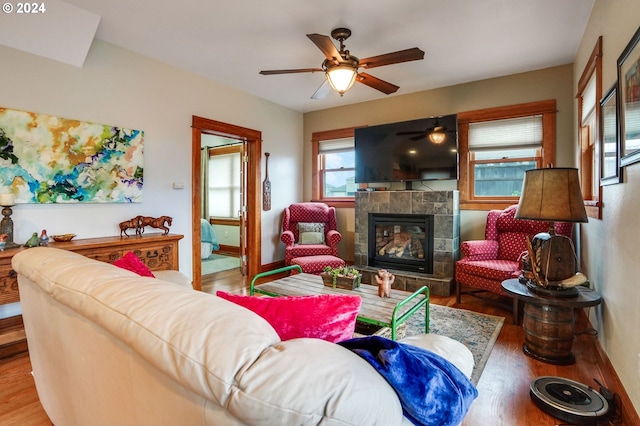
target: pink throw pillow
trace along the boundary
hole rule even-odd
[[[268,321],[278,334],[282,341],[305,337],[322,339],[334,343],[352,338],[355,330],[356,319],[361,303],[360,295],[321,295],[299,296],[264,297],[237,295],[231,294],[221,291],[217,291],[217,296],[242,306],[256,313]]]
[[[124,254],[123,257],[112,263],[116,266],[136,273],[139,275],[147,277],[155,277],[151,270],[131,251]]]

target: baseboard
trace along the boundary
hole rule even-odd
[[[236,246],[223,245],[219,245],[219,250],[215,251],[216,254],[228,254],[234,256],[239,257],[240,252],[240,248]]]
[[[620,410],[622,425],[640,425],[640,419],[625,389],[607,355],[598,338],[596,340],[596,353],[599,359],[598,364],[603,366],[603,370],[602,373],[605,380],[604,386],[619,396],[621,405]]]
[[[279,261],[274,262],[267,264],[261,265],[260,272],[260,273],[270,271],[281,268],[285,266],[286,266],[285,263],[284,259]]]

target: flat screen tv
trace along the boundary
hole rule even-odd
[[[445,180],[458,179],[457,124],[457,114],[360,128],[355,130],[354,148],[355,154],[355,182],[363,183],[396,182],[426,180]],[[444,139],[439,143],[433,142],[438,140],[436,136],[429,137],[434,133],[444,133]]]

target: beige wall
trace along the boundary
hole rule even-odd
[[[374,101],[308,113],[304,114],[304,170],[311,170],[311,136],[313,132],[356,126],[388,123],[486,108],[550,99],[556,99],[558,111],[557,120],[557,166],[574,166],[573,133],[572,124],[573,120],[572,65],[565,65],[547,69],[410,94],[395,96]],[[461,216],[461,236],[463,240],[483,238],[486,211],[462,211]],[[340,231],[344,234],[340,249],[341,256],[346,259],[353,260],[354,209],[340,209],[338,217]],[[440,190],[457,189],[457,181],[438,182],[425,182],[425,190]],[[305,173],[304,190],[304,199],[308,201],[311,197],[311,173]],[[397,184],[390,189],[404,189],[403,184]]]
[[[640,292],[637,287],[640,274],[640,257],[637,244],[640,240],[640,228],[637,215],[640,211],[640,162],[624,168],[624,183],[603,187],[603,220],[590,219],[588,223],[581,226],[581,250],[583,269],[595,287],[603,296],[603,305],[591,313],[592,320],[598,331],[598,337],[633,402],[636,411],[640,411],[640,334],[636,326],[640,323]],[[577,82],[599,36],[603,36],[603,93],[617,80],[616,61],[640,24],[640,3],[636,0],[596,0],[593,11],[575,60],[573,92],[577,93]],[[577,116],[577,104],[573,111]]]
[[[302,114],[109,44],[95,40],[83,67],[79,68],[0,46],[0,61],[2,68],[0,82],[0,106],[69,118],[145,130],[144,153],[144,202],[136,204],[19,205],[14,208],[15,242],[24,242],[34,233],[46,227],[50,234],[73,232],[81,239],[119,234],[118,223],[140,214],[148,216],[168,215],[174,217],[171,232],[186,235],[180,243],[180,270],[191,276],[191,118],[196,115],[261,131],[263,138],[263,150],[270,153],[270,178],[273,188],[272,209],[267,212],[261,211],[263,228],[261,260],[263,264],[284,258],[284,249],[277,236],[283,207],[302,199],[302,189],[299,184],[302,180]],[[172,190],[172,182],[184,183],[184,190]],[[264,179],[264,155],[261,168]]]

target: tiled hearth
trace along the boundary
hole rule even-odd
[[[434,241],[433,274],[428,274],[396,270],[390,270],[396,277],[393,288],[409,291],[414,291],[424,285],[429,286],[431,294],[446,296],[453,294],[454,284],[453,279],[455,262],[459,256],[460,222],[459,191],[362,191],[356,193],[355,214],[355,262],[358,268],[363,272],[363,283],[376,283],[374,278],[377,268],[368,266],[368,213],[419,214],[434,214]]]

